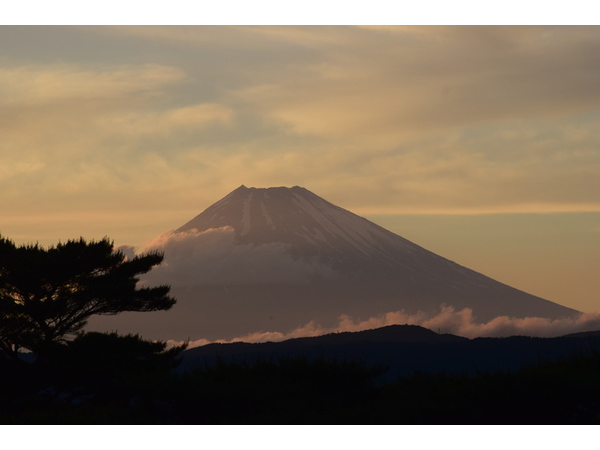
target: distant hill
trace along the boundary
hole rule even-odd
[[[291,339],[286,342],[291,343],[303,343],[309,345],[343,345],[361,342],[382,343],[425,343],[462,342],[469,339],[449,334],[439,334],[423,327],[412,325],[391,325],[384,327],[356,332],[349,332],[333,333],[315,337],[308,337]]]
[[[306,357],[310,359],[324,358],[330,360],[359,362],[375,366],[384,366],[389,368],[381,380],[390,381],[401,375],[409,375],[420,372],[429,373],[454,373],[475,374],[481,371],[514,371],[524,366],[537,364],[543,361],[551,361],[578,354],[588,354],[595,351],[600,352],[600,331],[553,338],[539,338],[520,336],[501,338],[483,338],[469,339],[449,334],[439,334],[424,328],[412,325],[395,325],[377,329],[355,332],[338,333],[315,337],[291,339],[282,342],[212,344],[190,349],[184,352],[180,371],[187,371],[221,362],[245,362],[251,364],[259,360],[273,361],[282,358]]]
[[[600,331],[589,331],[588,332],[584,332],[572,333],[564,336],[562,337],[569,338],[591,338],[600,337]]]

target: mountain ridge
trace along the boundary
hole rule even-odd
[[[385,368],[386,373],[379,381],[394,381],[396,377],[422,373],[455,373],[475,375],[485,371],[513,371],[545,361],[551,361],[576,355],[597,355],[600,350],[600,331],[588,333],[585,340],[583,336],[567,335],[551,338],[521,336],[476,338],[471,339],[449,334],[440,334],[426,328],[414,325],[392,325],[384,327],[354,332],[335,333],[319,336],[289,339],[277,342],[247,343],[243,342],[225,343],[214,343],[186,350],[178,370],[184,372],[217,364],[241,362],[248,365],[261,361],[276,361],[280,359],[306,358],[310,360],[353,361],[372,366]]]

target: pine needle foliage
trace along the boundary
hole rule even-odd
[[[162,262],[164,256],[157,251],[128,258],[120,251],[114,249],[114,243],[107,238],[98,241],[72,240],[45,248],[37,244],[17,245],[7,238],[0,236],[0,351],[16,359],[19,349],[26,349],[42,356],[47,349],[72,337],[84,327],[90,317],[94,315],[114,315],[127,311],[143,312],[170,309],[177,301],[169,295],[170,286],[138,287],[139,276]]]

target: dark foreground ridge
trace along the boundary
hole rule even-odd
[[[44,361],[15,363],[0,359],[0,423],[5,424],[598,424],[600,420],[600,332],[586,333],[548,339],[523,337],[472,339],[440,334],[415,326],[392,326],[358,333],[343,333],[264,344],[213,344],[179,353],[177,349],[166,351],[163,344],[144,341],[136,337],[87,333]]]
[[[465,374],[471,376],[481,372],[516,371],[523,367],[545,361],[552,361],[578,354],[583,354],[600,347],[600,332],[582,333],[553,338],[539,338],[523,336],[500,338],[483,338],[469,339],[449,334],[439,334],[419,326],[411,325],[394,325],[386,327],[358,332],[335,333],[322,336],[292,339],[281,342],[213,344],[190,349],[184,352],[179,371],[185,371],[225,362],[230,363],[242,362],[251,364],[260,360],[276,360],[282,358],[298,357],[313,360],[321,358],[332,360],[357,362],[369,366],[386,367],[385,371],[378,376],[378,382],[390,382],[401,376],[408,376],[417,373],[439,374],[444,373]]]

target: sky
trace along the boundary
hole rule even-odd
[[[511,286],[585,312],[600,312],[600,107],[600,26],[579,26],[5,26],[0,31],[0,233],[18,243],[37,242],[46,245],[81,236],[92,240],[108,236],[118,244],[143,246],[162,233],[178,227],[242,184],[249,187],[302,186],[331,202],[364,217],[432,251]]]

